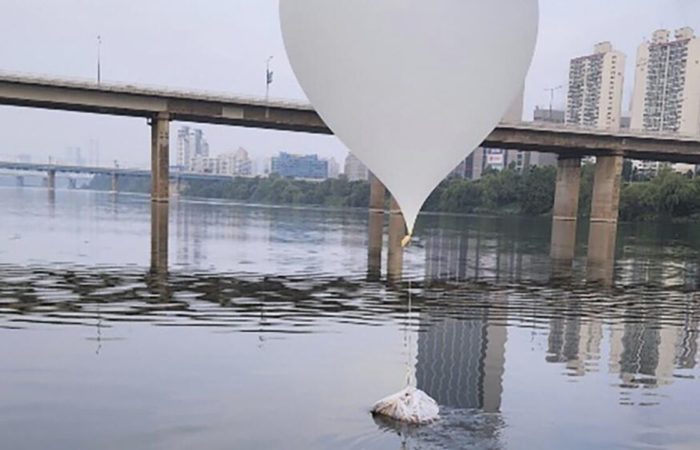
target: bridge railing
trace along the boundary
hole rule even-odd
[[[301,99],[274,97],[269,97],[266,101],[265,97],[246,94],[239,94],[228,91],[206,90],[159,85],[147,83],[134,84],[129,82],[109,81],[102,80],[99,84],[95,79],[80,77],[59,77],[18,72],[0,71],[0,81],[25,84],[34,84],[58,87],[65,87],[98,91],[149,95],[199,99],[213,101],[241,102],[252,105],[288,107],[298,109],[313,109],[307,99]]]

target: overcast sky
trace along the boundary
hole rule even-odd
[[[0,0],[0,71],[88,79],[96,78],[96,35],[102,35],[103,79],[109,81],[264,96],[265,86],[265,60],[272,55],[275,74],[272,97],[304,99],[285,56],[278,21],[277,0],[226,0],[210,1],[160,0]],[[634,56],[638,45],[656,29],[691,26],[700,32],[700,0],[541,0],[541,22],[538,48],[527,83],[525,117],[530,117],[535,105],[547,106],[550,98],[545,88],[567,84],[568,62],[572,57],[590,53],[595,42],[608,40],[628,55],[625,111],[633,81]],[[149,159],[149,131],[144,120],[6,107],[0,107],[0,159],[30,153],[36,161],[44,161],[50,154],[60,158],[68,147],[90,148],[90,141],[98,141],[102,163],[118,159],[122,166],[147,166]],[[217,126],[202,126],[215,154],[245,146],[254,156],[265,157],[283,150],[344,158],[346,150],[335,138]],[[554,106],[563,107],[566,91],[558,91]]]

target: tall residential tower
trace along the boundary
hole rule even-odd
[[[675,39],[671,41],[671,33],[667,30],[659,30],[655,32],[651,41],[642,43],[638,49],[637,58],[635,83],[632,101],[632,111],[631,128],[635,130],[666,132],[676,132],[681,134],[695,136],[700,135],[700,41],[691,28],[681,28],[675,32]]]
[[[583,127],[610,130],[616,130],[620,129],[625,66],[626,58],[624,54],[614,50],[611,42],[603,42],[595,46],[593,54],[573,59],[570,64],[569,83],[566,117],[566,123]]]

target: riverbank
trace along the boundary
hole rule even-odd
[[[535,167],[522,173],[515,170],[487,171],[480,180],[449,179],[440,184],[425,204],[424,211],[438,213],[540,216],[550,214],[553,206],[557,170],[551,167],[543,168]],[[362,181],[351,182],[343,178],[316,182],[288,179],[274,176],[267,178],[236,178],[229,181],[188,181],[181,195],[191,197],[223,199],[246,203],[300,206],[315,206],[337,208],[367,208],[369,198],[369,183]],[[626,221],[653,220],[690,220],[700,218],[700,179],[663,169],[656,178],[646,181],[625,181],[621,189],[620,208],[620,219]],[[585,218],[589,215],[593,185],[594,165],[583,165],[582,174],[579,215]],[[150,192],[150,179],[133,177],[119,177],[119,191],[145,193]],[[111,177],[97,175],[86,188],[98,190],[111,190]]]

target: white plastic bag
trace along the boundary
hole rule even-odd
[[[372,414],[385,416],[401,422],[418,425],[430,423],[438,419],[439,415],[439,406],[435,401],[424,392],[413,387],[409,386],[403,390],[381,400],[374,405],[372,409]]]

